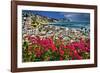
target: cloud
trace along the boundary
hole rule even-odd
[[[90,14],[88,13],[74,13],[69,12],[65,13],[61,13],[64,17],[69,19],[73,21],[89,21],[90,19]]]

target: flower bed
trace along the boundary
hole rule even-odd
[[[38,36],[27,35],[23,37],[23,55],[22,53],[23,57],[23,62],[30,62],[45,61],[52,61],[67,60],[76,60],[89,59],[90,57],[90,39],[88,38],[82,39],[84,38],[78,38],[78,41],[73,41],[71,40],[67,42],[69,43],[65,43],[68,41],[66,40],[65,40],[60,37],[59,36],[56,40],[54,37],[54,36],[47,37],[43,38],[39,36]]]

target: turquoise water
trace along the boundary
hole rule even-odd
[[[76,28],[89,28],[90,27],[90,23],[88,22],[58,22],[54,23],[50,23],[50,25],[60,26],[63,27]]]

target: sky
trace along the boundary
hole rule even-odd
[[[82,13],[68,12],[60,12],[46,11],[41,11],[27,10],[23,10],[22,12],[30,13],[37,14],[44,16],[46,16],[52,18],[58,19],[65,18],[70,19],[72,21],[85,21],[89,22],[90,20],[90,14],[88,13]]]

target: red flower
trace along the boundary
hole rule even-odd
[[[60,60],[63,60],[62,56],[61,58],[60,56]]]
[[[38,37],[40,36],[26,36],[23,38],[28,38],[24,40],[28,40],[29,44],[33,45],[31,46],[28,46],[28,51],[31,52],[33,51],[35,53],[36,57],[40,57],[43,53],[44,51],[48,51],[50,48],[52,51],[53,52],[57,52],[57,54],[58,54],[62,57],[58,57],[61,59],[59,60],[63,60],[63,58],[65,51],[69,53],[67,54],[73,59],[80,59],[78,60],[82,59],[83,56],[80,54],[83,52],[90,52],[90,39],[81,39],[78,41],[68,42],[70,43],[65,44],[63,39],[61,38],[63,37],[58,37],[60,38],[55,41],[54,42],[53,37],[43,38]],[[35,43],[36,47],[35,49],[32,49],[32,46],[34,46]],[[49,60],[50,58],[51,57],[46,58]]]
[[[64,51],[62,50],[60,50],[60,55],[63,56],[64,55]]]
[[[71,50],[69,54],[71,56],[73,56],[73,54]]]
[[[82,59],[82,58],[75,49],[74,54],[74,56],[78,59]]]
[[[57,49],[53,43],[51,46],[52,51],[55,52]]]
[[[42,53],[40,49],[41,48],[35,48],[35,53],[37,57],[40,57]]]

